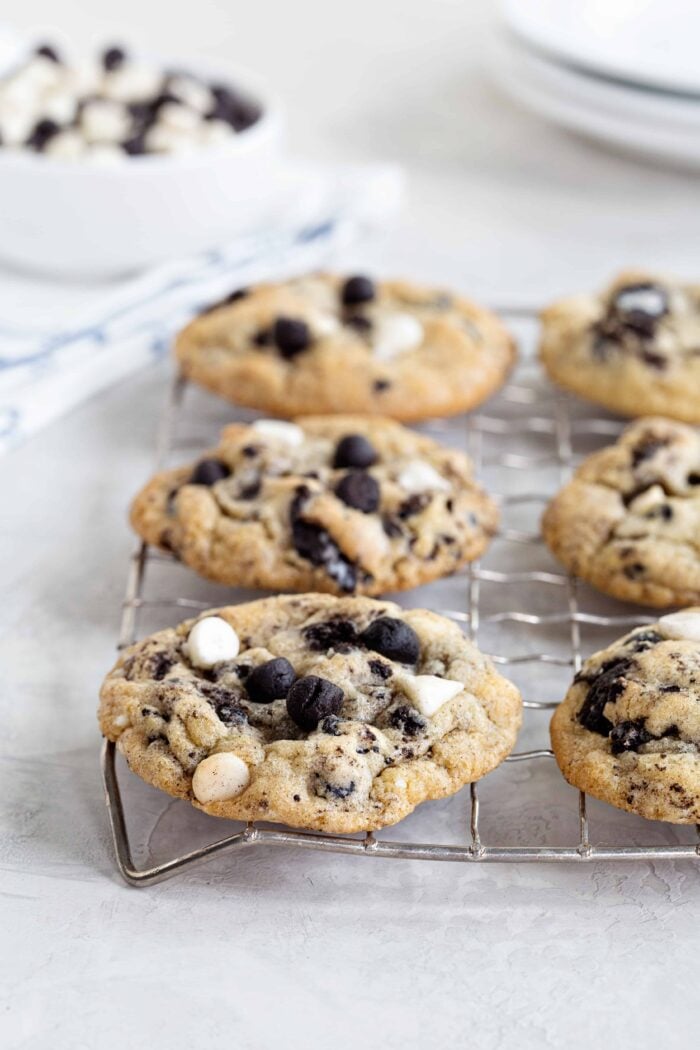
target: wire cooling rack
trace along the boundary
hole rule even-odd
[[[604,646],[631,627],[655,618],[596,594],[553,564],[542,544],[538,524],[543,507],[583,455],[615,439],[622,425],[611,417],[592,416],[587,408],[547,385],[531,358],[525,357],[499,395],[481,411],[449,421],[438,421],[423,428],[443,441],[467,449],[478,475],[502,505],[502,528],[486,556],[446,582],[398,597],[404,605],[428,606],[458,622],[467,635],[482,647],[523,689],[526,738],[530,720],[555,708],[581,663],[582,655]],[[349,836],[314,833],[252,822],[178,855],[154,860],[149,835],[145,845],[129,836],[115,745],[106,741],[102,753],[103,777],[118,869],[129,885],[151,885],[218,856],[261,846],[279,846],[360,856],[460,862],[571,862],[700,859],[700,830],[650,822],[600,806],[600,842],[592,832],[586,795],[564,785],[548,745],[515,751],[494,773],[442,803],[425,804],[420,810],[449,803],[457,823],[457,841],[430,842],[402,834],[413,818],[380,833]],[[131,557],[118,644],[121,649],[149,631],[241,597],[228,591],[207,599],[190,596],[204,585],[167,555],[141,544]],[[202,416],[211,415],[211,405],[184,412],[185,398],[209,398],[175,376],[169,385],[158,434],[155,468],[193,457],[215,442],[216,427],[202,434]],[[513,764],[532,770],[545,765],[550,778],[530,803],[526,793],[537,786],[534,776],[486,804],[480,797],[492,780]],[[557,791],[566,793],[559,810],[570,809],[570,831],[564,832],[547,817]],[[511,841],[502,842],[502,810],[514,800],[522,810],[509,818]],[[513,309],[511,317],[532,330],[533,314]],[[145,859],[139,866],[132,857],[137,848]],[[231,420],[229,407],[220,422]],[[174,842],[182,841],[175,828]]]

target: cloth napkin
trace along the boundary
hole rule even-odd
[[[174,332],[205,305],[221,298],[236,287],[325,265],[341,248],[360,235],[374,232],[396,214],[402,197],[403,175],[392,165],[296,165],[291,169],[285,202],[274,225],[238,238],[234,242],[192,258],[175,261],[128,279],[91,286],[43,280],[30,275],[0,270],[0,454],[12,447],[82,401],[167,352]]]

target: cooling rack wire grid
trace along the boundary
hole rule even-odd
[[[547,719],[585,655],[608,644],[630,627],[656,619],[637,608],[602,597],[556,567],[544,548],[537,527],[543,507],[583,455],[615,439],[623,425],[554,390],[542,376],[531,355],[525,352],[506,386],[482,409],[454,420],[436,421],[423,429],[449,444],[466,449],[487,489],[501,500],[503,526],[486,556],[446,582],[398,597],[403,605],[425,605],[455,620],[523,690],[525,711],[523,737],[528,738],[530,726],[548,744]],[[360,856],[458,862],[572,862],[700,859],[700,829],[649,822],[607,807],[565,785],[548,746],[520,747],[492,774],[448,800],[418,807],[421,812],[430,808],[431,824],[409,817],[394,828],[357,836],[329,835],[255,823],[232,825],[236,830],[165,859],[154,858],[150,846],[128,835],[123,778],[136,779],[119,766],[114,744],[105,741],[102,751],[103,778],[118,870],[127,883],[137,886],[151,885],[224,854],[268,845]],[[208,607],[242,599],[228,590],[208,599],[193,597],[203,585],[168,556],[141,543],[130,559],[118,644],[124,648],[151,629],[177,622]],[[156,468],[192,457],[212,443],[217,429],[201,434],[202,409],[186,411],[186,401],[197,399],[210,410],[213,399],[174,376],[169,385],[158,430]],[[535,311],[502,308],[527,348],[535,331]],[[489,785],[515,768],[527,775],[486,802]],[[424,829],[433,825],[446,841],[425,841]],[[229,825],[196,812],[194,817],[228,829]],[[231,409],[218,406],[222,423],[231,417]],[[191,808],[162,796],[162,805]],[[434,807],[448,807],[449,833],[443,814]],[[420,824],[418,835],[406,833]],[[145,617],[158,622],[144,626]]]

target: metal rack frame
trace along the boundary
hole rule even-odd
[[[569,845],[495,846],[482,841],[480,830],[480,805],[477,783],[469,786],[468,841],[460,845],[384,840],[373,832],[357,837],[266,827],[252,821],[239,831],[153,866],[140,868],[134,864],[117,772],[115,744],[105,741],[102,751],[102,768],[106,800],[119,873],[130,886],[151,885],[220,855],[258,846],[281,846],[360,856],[402,859],[485,863],[512,862],[572,862],[700,859],[700,825],[695,843],[682,844],[625,846],[593,844],[590,836],[585,793],[579,792],[578,817],[578,840]],[[545,652],[516,657],[496,656],[493,661],[502,666],[529,661],[570,666],[573,674],[581,665],[581,624],[625,628],[654,619],[648,616],[596,616],[580,609],[576,578],[560,572],[525,571],[504,573],[483,569],[475,562],[466,569],[466,609],[438,611],[460,623],[470,639],[476,639],[481,623],[480,596],[482,583],[536,583],[566,590],[566,612],[539,615],[518,611],[503,611],[484,618],[493,623],[506,622],[537,625],[568,624],[569,656],[565,658]],[[571,423],[566,395],[555,396],[549,413],[538,405],[539,392],[534,386],[512,380],[499,395],[503,399],[538,411],[518,423],[526,433],[552,435],[553,451],[546,461],[557,467],[560,483],[568,479],[573,463],[572,433],[616,437],[621,424],[601,418],[587,418]],[[150,606],[166,606],[185,614],[196,614],[209,604],[178,596],[168,599],[149,600],[144,593],[149,564],[174,560],[142,543],[131,556],[118,643],[120,649],[133,643],[139,635],[139,611]],[[511,422],[494,414],[477,412],[466,416],[467,448],[479,476],[489,436],[506,433]],[[169,387],[158,434],[155,468],[161,469],[168,459],[186,381],[175,376]],[[496,460],[499,466],[520,470],[544,463],[545,459],[507,452]],[[511,753],[506,763],[552,761],[554,756],[549,748]],[[505,541],[526,546],[543,542],[538,534],[503,528],[498,535]],[[526,502],[546,504],[553,492],[534,492],[502,497],[503,506]],[[525,711],[556,708],[556,703],[525,699]],[[530,311],[502,311],[506,313],[532,317]]]

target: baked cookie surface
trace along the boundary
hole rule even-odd
[[[125,650],[102,685],[99,716],[102,733],[116,743],[132,770],[145,781],[214,815],[233,819],[279,821],[298,827],[340,832],[369,831],[400,820],[425,800],[445,797],[496,767],[512,749],[521,720],[521,697],[514,685],[502,677],[454,623],[425,610],[408,611],[388,602],[314,594],[271,598],[208,612],[175,628],[164,630]]]
[[[317,413],[380,414],[408,422],[459,413],[480,404],[503,383],[515,357],[513,340],[495,315],[454,294],[398,281],[374,282],[368,278],[315,274],[276,284],[262,285],[232,293],[228,302],[215,306],[189,324],[176,340],[176,354],[182,374],[233,402],[283,417]]]
[[[627,272],[620,275],[602,294],[573,296],[555,303],[543,312],[540,358],[551,379],[565,388],[614,412],[629,416],[662,415],[692,423],[700,423],[700,285],[681,284],[644,273]]]
[[[651,819],[689,825],[700,821],[700,608],[696,607],[662,617],[655,625],[640,627],[585,661],[561,705],[556,709],[551,724],[552,745],[558,763],[568,783],[613,805]]]
[[[543,535],[552,552],[572,572],[602,591],[621,599],[659,607],[700,603],[700,433],[691,427],[667,419],[655,418],[639,420],[627,427],[616,444],[590,455],[548,506],[543,517]]]
[[[448,574],[482,554],[499,522],[496,504],[474,483],[468,458],[390,420],[335,416],[303,418],[294,423],[271,420],[229,425],[223,433],[220,446],[194,465],[162,472],[150,481],[133,502],[130,516],[135,530],[149,543],[169,550],[201,575],[226,584],[275,589],[377,594],[409,588]]]

